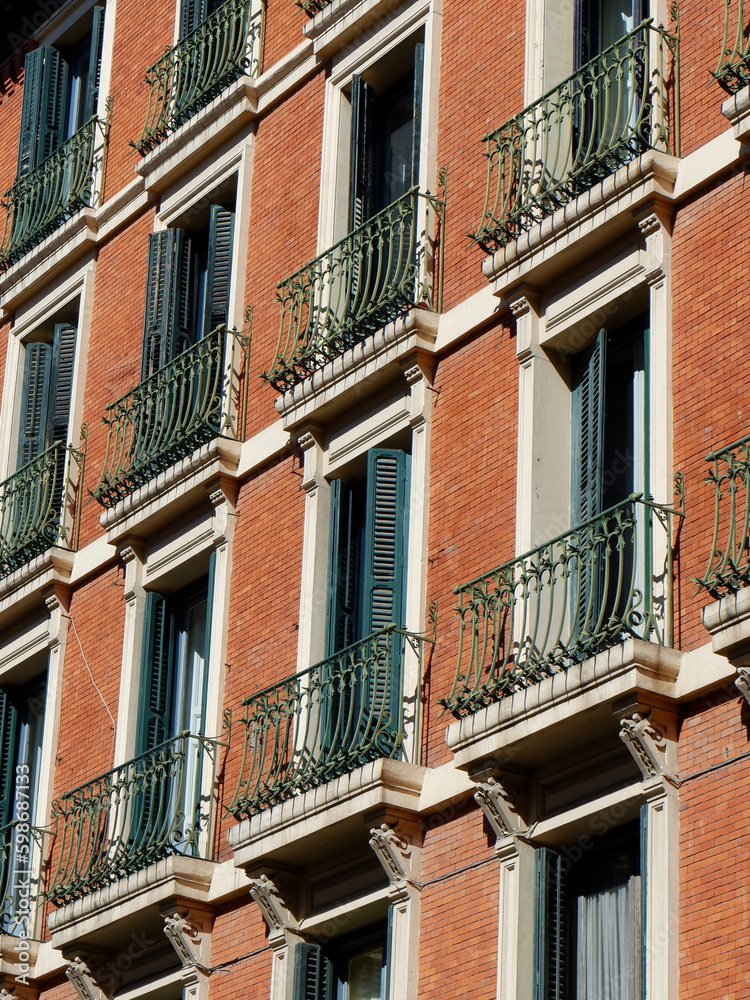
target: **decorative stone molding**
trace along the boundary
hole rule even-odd
[[[126,564],[137,558],[136,550],[130,545],[124,545],[119,551],[120,558],[123,563]]]
[[[313,447],[317,443],[313,434],[307,431],[297,436],[297,443],[302,450],[306,451]]]
[[[299,923],[293,916],[275,883],[267,875],[263,874],[250,880],[250,894],[259,907],[271,935],[291,930],[296,931]]]
[[[734,685],[742,695],[748,705],[750,705],[750,668],[744,667],[737,667],[737,676],[734,681]]]
[[[403,369],[404,377],[409,385],[414,384],[424,377],[424,373],[421,367],[417,364]]]
[[[485,780],[478,782],[474,797],[482,810],[498,841],[510,836],[522,836],[527,833],[527,828],[518,813],[514,799],[510,792],[496,777],[490,776]]]
[[[380,827],[371,829],[369,843],[385,871],[391,885],[400,889],[406,886],[419,887],[417,853],[412,845],[398,835],[394,829],[383,823]]]
[[[636,712],[631,717],[620,720],[620,737],[627,747],[645,779],[656,778],[663,778],[674,784],[676,779],[668,765],[669,742],[662,731],[656,728],[652,721]]]
[[[661,226],[661,221],[656,213],[652,213],[638,220],[637,224],[642,236],[647,237],[658,231]]]
[[[105,995],[96,982],[86,962],[80,956],[68,961],[65,971],[66,976],[73,986],[80,1000],[106,1000]]]
[[[206,966],[201,963],[203,928],[203,921],[189,921],[190,911],[176,911],[170,914],[162,914],[164,921],[164,933],[172,945],[181,963],[184,968],[197,968],[204,972],[208,971]]]

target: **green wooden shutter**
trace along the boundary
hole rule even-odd
[[[648,824],[649,806],[645,802],[639,809],[639,862],[640,884],[640,942],[641,946],[640,965],[640,992],[641,1000],[646,1000],[647,966],[648,947],[647,932],[648,928],[647,921],[648,859]]]
[[[18,709],[6,691],[0,689],[0,794],[2,798],[0,804],[0,826],[4,826],[13,820],[13,810],[15,783],[15,773],[18,731]]]
[[[195,328],[195,299],[196,295],[195,256],[191,240],[185,232],[178,228],[150,234],[147,270],[147,278],[141,372],[142,380],[153,374],[192,344]]]
[[[44,65],[44,49],[36,49],[25,54],[22,100],[21,121],[17,168],[19,178],[35,167],[37,160],[37,146],[41,106],[42,80]]]
[[[331,484],[331,511],[329,541],[329,563],[327,635],[326,655],[330,656],[354,642],[358,635],[357,614],[359,575],[360,521],[358,517],[355,491],[343,480],[334,480]]]
[[[207,334],[218,326],[227,322],[230,288],[235,211],[227,209],[220,205],[212,205],[210,211],[208,258],[206,281],[206,299],[203,335]]]
[[[318,945],[303,943],[296,945],[295,959],[294,1000],[334,1000],[335,994],[335,975],[332,963]]]
[[[207,15],[208,11],[207,0],[181,0],[180,38],[182,38],[194,31]]]
[[[565,892],[565,880],[561,856],[553,849],[542,847],[535,852],[535,1000],[565,1000],[566,945]]]
[[[39,126],[39,134],[37,150],[37,165],[65,142],[66,136],[69,94],[69,68],[62,56],[56,49],[46,47],[44,51],[44,63],[42,87],[42,99]]]
[[[384,969],[383,1000],[389,1000],[390,994],[390,988],[391,972],[393,949],[393,904],[388,907],[387,915],[386,934],[384,946]]]
[[[354,75],[352,79],[352,106],[350,168],[350,230],[354,229],[369,219],[372,214],[374,182],[374,159],[373,138],[375,94],[373,90],[361,77]]]
[[[136,753],[141,754],[161,744],[173,735],[171,718],[173,687],[175,631],[174,615],[165,597],[149,591],[146,602],[144,636],[141,667],[139,713],[136,747]]]
[[[26,352],[19,435],[18,466],[23,465],[40,455],[48,446],[49,409],[53,346],[48,343],[34,343],[26,346]]]
[[[576,370],[573,395],[573,515],[575,523],[580,523],[600,513],[602,501],[604,414],[605,397],[604,384],[606,369],[606,330],[601,330],[592,346],[576,359]]]
[[[55,325],[52,348],[52,382],[50,406],[51,414],[51,438],[53,443],[59,441],[65,442],[68,436],[68,427],[72,392],[77,330],[75,326],[65,323]]]
[[[408,534],[408,512],[409,456],[399,450],[373,449],[368,452],[367,491],[364,542],[362,601],[362,634],[366,636],[390,623],[402,626],[404,617],[406,541]]]
[[[411,186],[416,186],[419,182],[420,150],[422,123],[423,86],[424,76],[424,43],[417,43],[414,52],[414,77],[413,100],[412,137],[412,155]]]
[[[93,8],[93,19],[91,37],[91,45],[89,61],[85,113],[87,120],[96,114],[99,94],[101,75],[101,61],[103,46],[105,18],[105,9],[102,5]]]

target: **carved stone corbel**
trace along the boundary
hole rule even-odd
[[[263,874],[250,880],[250,894],[260,909],[269,931],[270,936],[288,931],[296,931],[298,927],[298,922],[293,916],[276,884],[267,875]]]
[[[87,964],[81,957],[77,957],[68,961],[65,971],[66,976],[73,986],[80,1000],[106,1000],[106,996],[97,984],[91,971]]]
[[[386,822],[379,827],[371,829],[369,844],[384,869],[392,887],[402,890],[408,887],[418,889],[422,887],[419,879],[420,869],[420,851],[401,837]]]
[[[672,771],[668,761],[669,742],[661,731],[655,727],[652,721],[636,712],[629,718],[621,719],[619,734],[640,770],[644,779],[657,778],[664,778],[672,784],[676,783],[676,778]]]
[[[742,695],[748,705],[750,705],[750,668],[744,667],[737,667],[737,676],[734,681],[734,685]]]
[[[161,913],[164,924],[163,931],[176,953],[184,969],[197,969],[204,973],[208,972],[207,953],[212,921],[212,914],[185,908],[175,909],[174,907]]]
[[[496,777],[491,776],[484,780],[478,782],[474,797],[482,810],[498,841],[510,836],[524,836],[527,832],[527,827],[519,815],[514,798],[509,791]]]

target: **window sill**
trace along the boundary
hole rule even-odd
[[[486,259],[482,266],[483,273],[493,284],[493,293],[502,298],[522,282],[537,287],[544,287],[579,263],[589,261],[599,252],[610,250],[618,240],[639,238],[638,219],[644,215],[653,213],[655,204],[672,201],[680,160],[666,153],[650,150],[624,166]]]
[[[680,651],[638,639],[630,640],[586,660],[577,666],[560,672],[449,725],[446,736],[447,744],[453,752],[455,766],[466,771],[489,758],[500,756],[504,762],[512,761],[514,766],[533,767],[559,756],[561,745],[569,752],[618,732],[618,712],[624,707],[648,714],[648,706],[674,697],[681,656]]]
[[[174,520],[182,510],[193,505],[199,497],[205,496],[205,488],[213,481],[223,476],[235,477],[242,449],[241,442],[227,438],[216,438],[162,473],[103,513],[100,518],[100,525],[107,530],[107,542],[115,545],[136,529],[152,531]]]
[[[750,587],[746,587],[705,607],[702,613],[703,625],[711,635],[713,652],[725,656],[736,666],[745,666],[750,664]]]
[[[334,0],[312,18],[303,28],[305,36],[313,42],[313,49],[316,56],[322,59],[328,59],[368,28],[376,27],[392,15],[398,4],[391,0]],[[411,17],[429,8],[429,0],[419,0],[410,12]]]
[[[317,788],[285,801],[233,826],[228,833],[229,842],[234,851],[234,865],[250,868],[269,861],[307,867],[322,859],[343,854],[347,847],[366,845],[371,826],[397,819],[400,814],[418,812],[420,795],[426,771],[423,767],[391,759],[381,759]]]
[[[371,392],[401,372],[401,362],[410,355],[420,351],[432,354],[437,334],[439,314],[426,309],[415,307],[403,317],[389,324],[314,372],[311,376],[277,397],[276,408],[282,417],[284,429],[289,430],[311,418],[327,420],[348,407],[354,398],[361,398],[362,384],[366,382]]]
[[[144,934],[156,942],[163,939],[163,921],[159,911],[186,903],[207,905],[211,881],[216,866],[214,862],[177,855],[162,860],[137,873],[48,914],[47,921],[53,947],[64,952],[83,945],[112,952],[118,941],[127,941],[132,933]]]

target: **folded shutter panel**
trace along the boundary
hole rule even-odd
[[[65,323],[59,323],[54,327],[52,357],[51,426],[51,442],[64,441],[68,438],[68,427],[73,381],[76,337],[77,331],[75,326]]]
[[[182,38],[194,31],[207,15],[208,11],[207,0],[181,0],[180,38]]]
[[[37,165],[63,144],[67,136],[69,88],[69,67],[59,52],[55,49],[47,47],[43,50],[44,60],[39,133],[37,155]]]
[[[576,359],[577,376],[573,394],[575,436],[573,454],[573,477],[574,487],[573,506],[575,523],[580,523],[600,513],[602,500],[604,411],[604,381],[606,370],[606,330],[601,330],[592,346]]]
[[[207,275],[206,280],[206,304],[204,328],[203,332],[204,336],[220,325],[227,323],[230,289],[234,224],[234,212],[219,205],[211,205],[210,216]]]
[[[149,236],[149,244],[141,374],[142,380],[158,371],[189,346],[193,339],[195,315],[195,257],[191,240],[183,230],[168,229]]]
[[[0,826],[4,826],[13,820],[13,807],[16,776],[15,772],[18,725],[18,710],[6,691],[0,689],[0,794],[2,798],[0,805]]]
[[[402,627],[404,615],[404,576],[408,522],[407,500],[409,469],[409,457],[401,450],[372,449],[368,453],[368,464],[363,569],[363,609],[362,634],[366,636],[392,622]]]
[[[91,47],[89,61],[85,113],[88,120],[96,114],[98,102],[101,74],[101,61],[103,45],[105,18],[105,9],[102,5],[93,8],[93,20],[91,36]]]
[[[141,670],[139,716],[137,738],[137,754],[141,754],[161,744],[173,735],[171,721],[174,663],[175,626],[174,617],[166,599],[161,595],[149,591],[146,602],[145,626]]]
[[[39,48],[25,54],[24,65],[20,136],[18,153],[17,174],[19,178],[34,168],[37,162],[37,144],[39,135],[43,70],[44,66],[44,48]]]
[[[19,436],[18,467],[39,456],[48,446],[49,409],[53,346],[48,343],[34,343],[26,346],[26,350]]]
[[[296,946],[295,953],[295,967],[294,1000],[334,1000],[335,994],[335,976],[332,963],[323,952],[319,945],[301,943]]]
[[[535,1000],[566,1000],[566,956],[565,881],[561,856],[554,850],[543,847],[535,851]]]
[[[422,122],[423,86],[424,74],[424,43],[416,43],[414,57],[413,117],[412,122],[412,157],[411,186],[416,186],[419,182],[420,149]]]
[[[361,77],[354,75],[352,79],[352,102],[350,172],[350,229],[354,229],[369,219],[372,214],[374,179],[374,161],[373,138],[375,94],[373,90]]]

